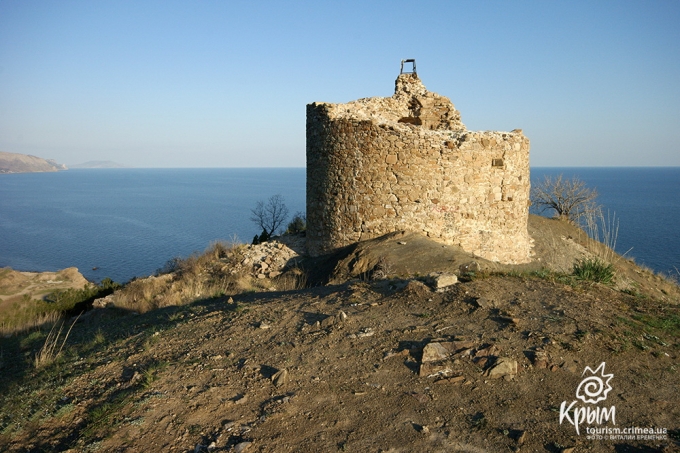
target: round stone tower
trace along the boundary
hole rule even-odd
[[[487,259],[505,263],[530,262],[531,242],[527,229],[529,198],[529,141],[519,129],[508,132],[473,132],[466,129],[457,110],[448,98],[428,91],[415,73],[399,74],[391,98],[365,98],[345,104],[314,103],[307,105],[307,246],[309,253],[315,256],[354,242],[401,230],[420,232],[443,243],[459,245],[465,250]]]

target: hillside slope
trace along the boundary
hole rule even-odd
[[[62,358],[37,369],[30,364],[44,343],[46,332],[3,339],[0,390],[0,450],[15,452],[40,451],[99,452],[140,451],[237,451],[476,452],[526,451],[553,452],[680,452],[680,397],[677,392],[680,345],[680,301],[676,287],[621,259],[617,270],[627,286],[593,284],[538,266],[533,269],[493,268],[494,264],[479,262],[479,270],[461,272],[475,257],[424,252],[430,245],[408,253],[410,260],[392,259],[393,274],[379,277],[371,274],[373,256],[389,260],[420,239],[398,235],[373,241],[376,256],[368,243],[312,263],[319,276],[325,268],[330,284],[302,289],[204,297],[188,305],[167,307],[139,314],[111,306],[94,310],[75,323]],[[604,400],[592,405],[579,402],[575,408],[615,408],[615,422],[581,422],[579,434],[567,418],[560,423],[561,404],[575,402],[587,367],[595,371],[603,362],[605,374],[614,374]],[[534,238],[541,260],[559,263],[564,252],[593,253],[586,239],[573,236],[568,226],[534,219]],[[587,428],[660,428],[659,439],[639,438],[591,439]],[[430,266],[440,266],[447,261],[462,281],[435,291],[426,277],[415,277]],[[411,266],[411,275],[402,274],[398,266]],[[548,243],[557,248],[541,252]]]
[[[66,166],[62,164],[59,164],[52,160],[47,160],[36,156],[5,152],[0,151],[0,173],[15,173],[38,172],[52,172],[64,170],[68,170]]]

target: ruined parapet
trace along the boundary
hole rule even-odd
[[[518,129],[510,132],[474,132],[466,130],[459,113],[448,98],[427,91],[415,73],[399,74],[395,86],[395,94],[389,98],[365,98],[345,104],[314,103],[307,105],[307,246],[309,254],[318,255],[354,242],[379,236],[392,231],[405,230],[420,232],[443,243],[459,245],[467,251],[488,259],[505,263],[521,263],[530,261],[531,241],[527,231],[529,195],[529,140]]]

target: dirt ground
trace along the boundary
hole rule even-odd
[[[142,451],[335,452],[666,452],[680,451],[680,403],[679,388],[680,308],[677,287],[623,259],[618,260],[618,283],[613,286],[575,282],[538,269],[571,267],[574,260],[595,250],[564,223],[534,218],[531,225],[537,257],[533,265],[508,269],[413,235],[399,233],[308,263],[312,281],[326,280],[329,284],[296,291],[255,293],[211,299],[137,315],[114,308],[97,309],[73,328],[64,358],[39,370],[27,364],[45,339],[36,335],[3,340],[0,391],[0,447],[3,451],[136,452]],[[613,437],[602,428],[625,429],[633,427],[661,430],[658,439]],[[457,273],[461,282],[435,291],[427,275],[433,272]],[[578,431],[570,421],[580,410],[608,411],[609,417],[581,421]],[[600,377],[601,390],[580,383],[593,378],[587,367]],[[590,404],[578,398],[586,389],[602,400]]]

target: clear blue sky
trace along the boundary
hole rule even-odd
[[[298,1],[35,1],[1,0],[0,5],[0,151],[33,154],[71,165],[91,160],[110,160],[137,167],[210,167],[305,166],[305,104],[315,101],[346,102],[364,97],[391,95],[401,58],[417,58],[418,73],[429,90],[450,97],[470,130],[510,130],[521,127],[532,142],[532,166],[680,166],[680,2],[675,0],[605,1]]]

